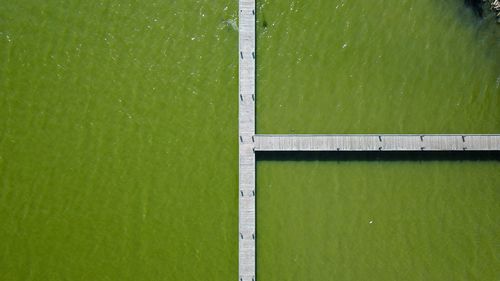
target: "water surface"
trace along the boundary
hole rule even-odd
[[[458,0],[434,1],[395,0],[368,2],[361,0],[310,1],[299,0],[289,1],[274,1],[260,0],[258,7],[258,37],[257,126],[259,133],[498,133],[500,128],[500,30],[492,18],[480,20]]]
[[[394,158],[389,161],[375,161],[370,157],[355,158],[349,157],[341,161],[261,161],[258,165],[257,221],[258,231],[257,249],[258,281],[279,280],[449,280],[496,280],[498,276],[498,254],[500,250],[498,242],[499,224],[500,177],[498,161],[414,161],[407,157],[404,162]]]
[[[24,0],[0,2],[0,250],[0,280],[237,280],[237,62],[236,1],[95,1]],[[258,130],[267,133],[415,133],[451,132],[494,133],[500,128],[499,91],[498,32],[460,7],[460,1],[393,1],[369,4],[365,1],[263,1],[258,2]],[[361,280],[378,276],[383,280],[410,280],[415,272],[424,275],[419,280],[441,280],[450,275],[456,280],[492,279],[498,248],[492,239],[497,230],[498,164],[489,162],[383,163],[346,162],[311,163],[265,162],[259,163],[258,196],[258,276],[264,280],[329,280],[333,275],[342,280]]]
[[[237,52],[237,33],[223,23],[237,17],[236,1],[139,1],[23,0],[0,2],[0,239],[0,280],[237,280]]]

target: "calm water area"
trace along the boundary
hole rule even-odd
[[[478,280],[496,280],[498,276],[498,229],[500,166],[497,162],[416,161],[410,160],[373,161],[369,158],[352,161],[260,161],[258,167],[257,227],[258,280]]]
[[[461,0],[422,1],[400,0],[376,1],[368,3],[362,0],[337,0],[331,1],[259,1],[257,93],[257,125],[259,133],[475,133],[497,133],[500,129],[500,29],[493,23],[494,19],[478,20],[471,11],[465,9]]]
[[[167,1],[0,0],[0,280],[238,280],[238,235],[237,0]],[[457,0],[435,1],[392,0],[374,3],[358,0],[308,1],[261,1],[257,4],[257,127],[259,133],[500,133],[500,30],[490,18],[479,20]],[[360,158],[351,160],[280,159],[259,161],[257,173],[258,280],[498,280],[500,161],[453,161],[394,159],[390,161]]]

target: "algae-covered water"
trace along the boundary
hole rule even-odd
[[[500,206],[498,202],[499,198],[500,166],[499,162],[397,161],[369,161],[370,157],[353,161],[260,162],[258,166],[258,237],[257,241],[258,265],[257,278],[262,281],[279,280],[492,280],[498,280],[499,245],[498,240]]]
[[[257,127],[259,133],[497,133],[500,129],[500,31],[493,18],[479,19],[458,0],[438,1],[376,1],[340,0],[336,1],[259,1],[258,18]],[[499,234],[500,165],[498,161],[477,161],[473,160],[437,161],[433,158],[423,161],[413,158],[374,161],[373,157],[349,160],[304,158],[291,156],[279,161],[259,161],[257,175],[257,276],[260,281],[283,280],[498,280]]]
[[[237,277],[237,55],[237,32],[228,28],[223,21],[237,17],[237,3],[233,1],[139,1],[22,0],[0,2],[0,280],[231,280]]]
[[[238,235],[237,146],[237,1],[164,1],[0,0],[0,280],[237,280]],[[489,20],[477,20],[459,1],[391,1],[378,4],[355,0],[311,1],[262,1],[258,1],[257,102],[259,133],[452,133],[497,133],[499,129],[499,34]],[[258,280],[392,280],[494,280],[498,273],[498,241],[498,161],[435,162],[317,161],[282,162],[260,161],[258,167]]]
[[[418,1],[406,0],[373,1],[353,0],[317,1],[269,1],[263,0],[258,3],[258,36],[257,127],[260,133],[494,133],[500,132],[500,29],[492,17],[481,20],[463,5],[464,0],[447,0],[443,1],[425,0]]]

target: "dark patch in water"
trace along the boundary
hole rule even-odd
[[[483,16],[484,11],[483,10],[483,1],[481,0],[464,0],[464,5],[471,9],[472,9],[475,15],[482,18]]]

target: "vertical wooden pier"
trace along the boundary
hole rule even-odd
[[[255,124],[255,10],[255,0],[239,0],[239,102],[239,263],[239,281],[255,281],[256,245],[255,240],[256,230],[255,177],[255,159],[254,146]]]

